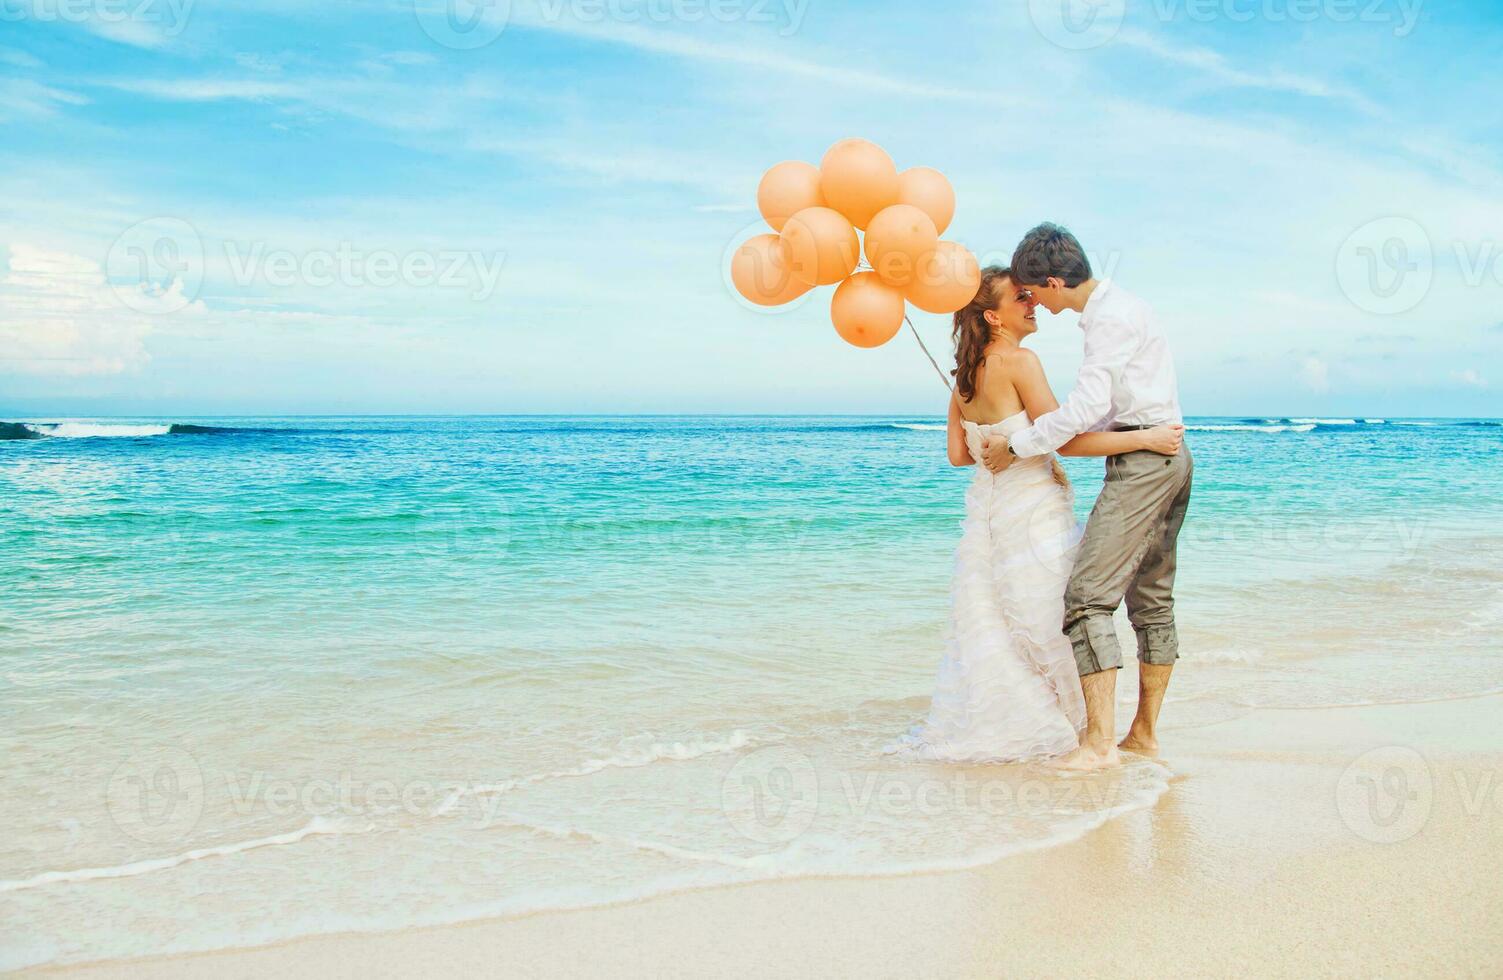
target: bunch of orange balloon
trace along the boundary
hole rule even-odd
[[[939,239],[952,220],[956,196],[948,180],[936,170],[919,166],[900,173],[884,149],[863,139],[844,139],[830,148],[818,168],[802,161],[781,162],[767,171],[757,188],[760,213],[777,234],[760,234],[743,243],[732,256],[731,277],[736,289],[751,303],[767,306],[786,304],[819,285],[839,284],[831,302],[831,316],[837,333],[858,347],[876,347],[895,337],[905,318],[905,300],[930,313],[952,313],[970,302],[980,285],[979,265],[974,255],[956,243]],[[864,230],[864,252],[871,270],[856,271],[863,247],[856,230]]]

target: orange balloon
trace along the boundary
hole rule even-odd
[[[837,283],[848,276],[856,267],[860,253],[859,241],[851,223],[837,211],[827,207],[810,207],[797,212],[787,220],[780,235],[786,250],[788,268],[796,278],[812,286]]]
[[[940,242],[934,223],[924,211],[912,205],[898,204],[884,209],[871,220],[865,236],[865,254],[874,271],[891,285],[902,287],[913,281],[924,258],[935,251]]]
[[[793,276],[787,266],[786,249],[777,234],[762,234],[749,239],[737,248],[732,257],[731,268],[732,282],[740,294],[752,303],[763,306],[780,305],[791,301],[809,291],[812,287]]]
[[[899,174],[898,203],[913,205],[924,211],[934,223],[937,234],[944,234],[954,215],[956,200],[953,187],[940,171],[925,167],[914,167]]]
[[[889,155],[877,145],[862,139],[844,139],[835,144],[826,152],[820,167],[820,186],[826,205],[840,211],[856,228],[865,229],[872,218],[880,211],[898,201],[898,177],[895,165]]]
[[[886,283],[874,272],[864,271],[851,276],[836,289],[831,304],[831,317],[837,332],[844,340],[858,347],[869,348],[880,346],[893,338],[901,327],[905,313],[903,293]]]
[[[788,218],[795,213],[809,207],[823,206],[825,203],[820,191],[820,172],[814,165],[801,161],[785,161],[774,166],[765,173],[759,185],[757,194],[758,206],[763,217],[775,231],[781,231]]]
[[[976,256],[956,242],[941,241],[936,249],[923,259],[913,280],[905,288],[904,293],[909,302],[930,313],[952,313],[964,307],[975,297],[980,285],[980,269]]]

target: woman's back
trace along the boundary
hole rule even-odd
[[[975,370],[974,393],[972,400],[958,399],[962,418],[983,425],[997,423],[1024,410],[1024,406],[1012,381],[1009,366],[1010,355],[1019,349],[1013,347],[1010,351],[989,352]]]

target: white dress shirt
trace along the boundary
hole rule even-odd
[[[1173,360],[1165,340],[1156,328],[1152,309],[1141,299],[1105,278],[1096,285],[1078,321],[1084,335],[1084,358],[1073,390],[1057,410],[1039,416],[1031,426],[1012,435],[1010,443],[1013,452],[1022,458],[1051,453],[1079,434],[1119,426],[1153,425],[1182,422]]]

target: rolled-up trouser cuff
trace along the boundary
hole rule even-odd
[[[1094,615],[1084,617],[1073,623],[1066,632],[1071,642],[1079,673],[1083,676],[1111,669],[1120,669],[1122,665],[1122,654],[1111,615]]]
[[[1178,640],[1176,627],[1172,624],[1164,626],[1149,626],[1136,629],[1138,657],[1141,662],[1153,665],[1173,665],[1178,657]]]

